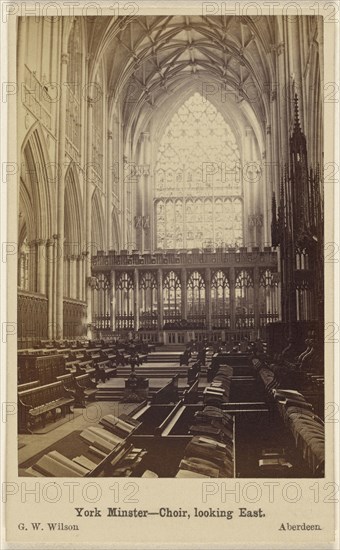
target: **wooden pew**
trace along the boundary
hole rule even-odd
[[[88,374],[83,374],[77,377],[72,373],[61,376],[57,379],[62,381],[66,389],[70,391],[73,396],[75,400],[74,407],[81,408],[85,408],[87,402],[95,398],[97,392],[97,388],[95,383],[93,382]]]
[[[76,368],[78,364],[79,366],[79,360],[73,360],[69,361],[66,361],[65,366],[66,371],[70,373],[76,372]]]
[[[51,413],[54,421],[56,417],[56,410],[60,407],[63,417],[67,412],[71,412],[70,407],[74,402],[74,398],[71,393],[64,386],[62,381],[58,381],[53,383],[23,391],[18,394],[19,414],[19,433],[33,433],[32,429],[35,423],[36,419],[41,418],[44,427],[48,413]]]
[[[18,380],[19,384],[39,380],[44,385],[56,380],[56,377],[65,374],[65,360],[63,356],[58,354],[53,355],[45,355],[41,356],[29,355],[22,355],[18,356]]]
[[[114,366],[112,366],[112,362],[110,360],[106,359],[99,362],[94,366],[99,368],[97,369],[100,369],[100,376],[104,371],[104,378],[105,378],[104,382],[117,374],[117,368]]]
[[[84,361],[79,361],[77,365],[76,366],[76,376],[84,374],[90,374],[90,376],[96,377],[96,369],[93,365],[93,364],[92,360],[86,360]]]
[[[184,413],[185,407],[182,401],[178,401],[170,412],[161,424],[155,430],[155,436],[164,436],[168,435],[171,430],[180,417]]]
[[[178,386],[179,374],[177,374],[162,388],[157,391],[153,396],[152,403],[157,404],[165,404],[178,401]]]
[[[186,388],[183,394],[183,401],[185,404],[192,403],[197,403],[198,399],[199,376],[198,374],[197,374],[195,379],[192,383],[189,388]]]
[[[95,382],[93,382],[88,374],[85,374],[80,376],[75,377],[76,387],[80,390],[80,394],[78,391],[76,396],[81,395],[80,402],[84,408],[86,405],[86,401],[94,400],[97,392],[97,387]]]
[[[200,371],[201,367],[201,362],[199,361],[197,361],[191,365],[188,369],[187,378],[187,382],[189,386],[193,381],[195,381]]]
[[[35,380],[35,381],[25,383],[17,386],[17,390],[18,392],[22,392],[33,388],[38,387],[41,385],[39,380]]]
[[[207,371],[207,381],[210,382],[213,380],[218,371],[221,366],[227,365],[235,367],[239,368],[234,370],[236,374],[236,370],[243,370],[245,375],[246,374],[251,371],[251,363],[249,354],[239,354],[217,353],[213,355],[211,363]]]

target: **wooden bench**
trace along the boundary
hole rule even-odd
[[[72,373],[61,376],[58,380],[62,381],[65,388],[71,392],[74,397],[75,401],[74,406],[78,408],[82,408],[86,407],[86,401],[94,399],[97,392],[97,388],[95,383],[93,382],[88,374],[83,374],[77,377]]]
[[[199,373],[201,368],[201,364],[200,361],[197,361],[191,365],[188,369],[187,380],[188,385],[190,385],[195,380]]]
[[[177,374],[162,388],[161,388],[154,394],[152,399],[152,403],[157,404],[165,404],[178,401],[178,386],[179,374]]]
[[[97,387],[95,382],[93,382],[88,374],[85,374],[80,376],[76,376],[75,379],[77,394],[77,400],[80,404],[80,406],[85,407],[86,405],[86,401],[94,400],[97,392]]]
[[[59,354],[52,355],[43,355],[39,356],[27,355],[20,355],[18,358],[18,378],[19,384],[34,381],[39,379],[43,385],[53,382],[56,378],[58,376],[65,374],[65,360],[63,356]]]
[[[183,401],[185,404],[190,403],[197,403],[198,399],[199,376],[197,373],[195,380],[193,381],[192,382],[190,387],[186,389],[185,390],[183,394]]]
[[[51,412],[53,422],[56,418],[57,409],[60,408],[63,416],[65,416],[67,412],[71,412],[70,407],[74,402],[74,398],[69,390],[65,388],[62,381],[58,381],[53,383],[23,391],[18,394],[19,416],[19,433],[33,433],[32,430],[37,419],[41,418],[43,426],[45,427],[47,415]]]
[[[118,352],[117,351],[115,359],[117,367],[119,365],[120,365],[124,366],[128,364],[130,357],[131,356],[124,353]]]
[[[110,360],[106,359],[99,362],[96,365],[100,371],[100,375],[101,377],[103,371],[104,373],[104,378],[105,378],[104,382],[117,374],[117,368],[114,366],[112,366],[112,362]]]
[[[71,372],[75,372],[76,370],[77,365],[79,365],[79,360],[71,360],[73,361],[68,361],[65,363],[65,367],[66,371]]]
[[[95,376],[96,370],[93,364],[92,360],[87,360],[83,361],[79,361],[77,365],[76,366],[76,376],[79,375],[86,373],[86,374],[90,374],[91,376]]]
[[[40,381],[38,380],[34,380],[36,381],[29,382],[22,384],[18,385],[17,388],[18,392],[21,392],[41,386],[40,385]]]

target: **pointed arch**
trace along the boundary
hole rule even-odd
[[[19,182],[19,206],[18,229],[18,285],[20,289],[42,294],[46,294],[46,260],[43,247],[45,243],[54,233],[54,204],[53,181],[51,173],[48,153],[43,132],[38,122],[31,129],[26,136],[21,149],[21,170]]]
[[[44,135],[40,124],[36,123],[31,129],[23,141],[21,157],[22,159],[21,165],[20,186],[19,197],[20,195],[20,208],[31,204],[31,213],[26,209],[27,215],[31,216],[32,223],[28,223],[28,229],[33,232],[29,236],[31,240],[40,238],[45,239],[49,238],[53,234],[54,222],[54,208],[55,200],[53,189],[54,175],[52,175],[48,152]]]
[[[173,115],[160,140],[155,169],[155,186],[154,190],[157,233],[157,247],[168,248],[195,248],[223,246],[240,246],[243,241],[243,229],[241,223],[236,229],[228,226],[228,220],[236,216],[236,202],[232,201],[225,202],[222,209],[222,201],[226,198],[237,198],[242,201],[243,192],[240,175],[241,159],[238,141],[222,113],[197,91],[182,103]],[[211,199],[211,211],[206,209],[207,199]]]

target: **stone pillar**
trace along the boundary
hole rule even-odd
[[[115,285],[115,271],[111,271],[110,274],[110,326],[112,331],[115,332],[115,326],[116,306]]]
[[[82,279],[81,283],[82,283],[81,299],[82,301],[86,301],[86,266],[87,262],[86,259],[88,252],[84,251],[83,251],[81,257],[81,264],[82,276],[81,274]]]
[[[135,268],[134,271],[134,330],[137,332],[139,328],[139,273],[137,268]]]
[[[253,196],[252,183],[250,179],[252,164],[252,148],[251,150],[252,130],[250,127],[246,127],[245,132],[243,152],[243,158],[245,169],[246,179],[245,177],[243,182],[244,190],[244,221],[243,226],[244,242],[244,246],[254,245],[254,229],[249,224],[249,217],[254,215]]]
[[[53,271],[52,269],[53,277],[53,337],[55,340],[57,333],[57,311],[56,307],[57,301],[57,259],[60,254],[58,240],[58,235],[54,233],[53,237],[54,241],[53,248]]]
[[[70,271],[70,260],[69,256],[64,254],[64,262],[63,260],[64,269],[63,273],[64,277],[63,291],[64,297],[70,297],[70,279],[69,275]]]
[[[29,264],[28,268],[29,270],[29,274],[28,279],[29,285],[28,289],[31,291],[35,292],[37,291],[36,276],[36,262],[37,260],[36,255],[37,241],[33,240],[29,242]]]
[[[143,180],[143,212],[144,220],[148,220],[147,223],[143,223],[143,227],[142,231],[143,237],[143,250],[152,250],[152,242],[151,227],[154,227],[153,222],[153,190],[151,189],[152,183],[150,171],[151,161],[151,152],[150,135],[147,131],[142,134],[143,138],[144,149],[143,172],[142,178]]]
[[[255,330],[259,332],[260,324],[260,320],[259,301],[260,279],[259,269],[258,267],[254,267],[254,308]]]
[[[86,278],[86,289],[87,307],[87,311],[89,302],[91,305],[91,315],[90,320],[87,313],[87,337],[88,339],[92,339],[92,302],[94,298],[94,291],[96,287],[96,278],[91,276],[90,276]]]
[[[21,252],[19,252],[18,271],[17,282],[17,286],[22,289],[25,289],[24,276],[24,269],[25,253]]]
[[[38,289],[37,287],[38,292],[44,295],[46,294],[46,241],[42,239],[37,240],[38,248],[37,268],[38,272],[37,281]]]
[[[158,268],[157,273],[157,298],[158,320],[158,330],[163,330],[164,322],[164,312],[163,291],[163,270]]]
[[[212,310],[211,289],[211,270],[208,266],[205,270],[205,293],[206,301],[206,326],[208,330],[212,330]]]
[[[182,306],[181,315],[182,319],[187,319],[187,273],[186,268],[182,268],[181,271],[181,292]]]
[[[229,280],[230,302],[230,326],[231,330],[235,330],[235,269],[234,267],[230,267],[229,274]]]
[[[66,126],[67,88],[65,84],[67,81],[67,74],[68,54],[65,52],[61,54],[60,96],[59,105],[59,124],[58,147],[58,168],[57,197],[58,201],[57,208],[57,223],[59,242],[59,246],[57,260],[57,274],[56,297],[56,339],[63,339],[63,306],[64,260],[63,255],[64,241],[64,202],[65,180],[65,152]]]
[[[71,255],[70,260],[70,297],[73,299],[77,299],[77,256],[75,255]]]
[[[107,140],[107,189],[106,212],[106,224],[107,236],[106,240],[107,244],[107,250],[112,249],[113,243],[112,213],[112,194],[114,173],[113,168],[113,139],[112,131],[108,129]]]
[[[77,270],[77,282],[76,295],[76,299],[81,300],[82,300],[82,255],[78,254],[76,260]]]
[[[143,225],[145,205],[145,196],[146,190],[144,184],[143,168],[144,156],[144,138],[142,133],[139,146],[138,163],[136,167],[136,184],[135,205],[135,209],[136,219],[142,221],[139,223],[135,223],[134,226],[135,230],[135,234],[136,248],[142,252],[140,253],[144,253],[144,236]]]
[[[87,117],[87,159],[86,182],[86,243],[87,247],[86,262],[86,279],[88,283],[86,286],[87,321],[87,336],[90,340],[92,337],[92,331],[91,327],[92,323],[92,297],[93,293],[91,285],[91,256],[92,252],[91,247],[91,241],[92,237],[91,232],[92,197],[92,189],[91,176],[92,172],[91,168],[92,162],[92,142],[93,120],[93,98],[88,96],[87,100],[88,104]]]
[[[54,257],[54,253],[53,240],[49,239],[46,243],[47,268],[47,287],[48,309],[48,325],[47,330],[48,338],[50,341],[53,337],[53,275]]]

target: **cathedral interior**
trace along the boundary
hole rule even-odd
[[[324,473],[324,357],[323,94],[323,23],[318,16],[139,16],[131,17],[19,17],[17,30],[18,128],[18,295],[18,414],[19,472],[21,476],[194,477],[322,477]],[[94,423],[90,412],[99,408],[101,413]]]

